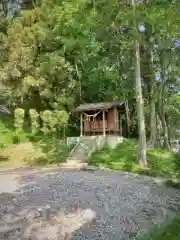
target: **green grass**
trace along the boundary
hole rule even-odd
[[[6,167],[4,168],[12,167],[35,166],[56,165],[65,161],[69,153],[69,149],[67,147],[63,142],[58,139],[53,139],[49,138],[49,139],[44,138],[36,142],[26,141],[28,142],[21,142],[18,144],[10,144],[0,150],[0,167]]]
[[[8,128],[6,125],[6,122],[4,122],[0,120],[0,149],[4,148],[11,144],[14,144],[16,142],[17,136],[18,138],[21,143],[23,142],[27,142],[29,141],[28,136],[29,135],[25,132],[22,132],[18,134],[18,137],[17,135],[13,130],[12,128]]]
[[[176,217],[176,218],[172,220],[172,221],[161,226],[155,228],[149,233],[148,233],[141,237],[136,240],[179,240],[180,238],[180,217]]]
[[[7,122],[0,121],[0,168],[5,167],[34,166],[40,166],[56,164],[63,162],[68,157],[69,150],[61,140],[53,137],[46,137],[43,135],[34,136],[28,132],[15,133],[12,128],[9,128],[6,124]]]
[[[178,179],[180,175],[180,156],[172,152],[162,149],[148,149],[147,152],[148,168],[140,168],[137,161],[137,148],[138,146],[136,140],[124,140],[123,143],[119,144],[117,148],[113,150],[106,148],[102,150],[98,151],[94,153],[89,161],[89,164],[97,166],[109,168],[114,170],[118,170],[130,172],[147,175],[153,176],[157,176],[169,178]]]

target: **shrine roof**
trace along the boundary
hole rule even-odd
[[[75,107],[75,111],[77,112],[90,111],[97,110],[104,110],[109,109],[113,107],[120,107],[124,105],[125,103],[125,101],[120,101],[120,100],[118,101],[107,102],[91,103],[87,103],[79,105],[76,109]]]

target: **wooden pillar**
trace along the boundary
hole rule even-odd
[[[105,136],[106,135],[105,122],[105,111],[103,110],[102,114],[103,112],[103,135]]]
[[[80,136],[83,136],[83,113],[81,113],[80,118]]]
[[[117,109],[118,108],[114,107],[114,130],[116,135],[118,132],[118,114]]]
[[[119,125],[120,129],[120,135],[122,138],[122,116],[120,115]]]

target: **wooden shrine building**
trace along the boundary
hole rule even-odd
[[[84,136],[99,135],[118,135],[122,136],[122,115],[126,113],[127,113],[127,105],[126,107],[127,102],[123,101],[115,101],[113,102],[92,103],[88,104],[82,104],[75,109],[75,111],[80,113],[80,134],[81,136],[86,135]]]

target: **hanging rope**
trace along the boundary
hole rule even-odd
[[[83,113],[87,118],[90,122],[91,116],[93,118],[93,122],[94,120],[101,111],[102,113],[101,109],[100,111],[96,113],[91,115],[84,113]]]

